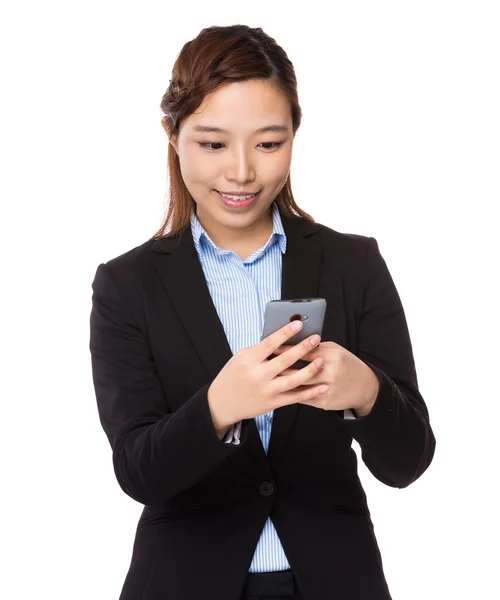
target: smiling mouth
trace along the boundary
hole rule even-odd
[[[253,193],[232,194],[228,194],[219,190],[215,189],[215,191],[222,195],[233,196],[241,196],[239,197],[248,196],[256,196],[261,191]]]
[[[232,209],[239,210],[243,210],[255,204],[257,198],[260,194],[260,191],[253,195],[247,198],[243,198],[238,200],[234,200],[223,195],[217,189],[212,190],[218,195],[221,201],[225,207]]]

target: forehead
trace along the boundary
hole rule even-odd
[[[242,82],[233,82],[222,86],[214,92],[206,97],[198,109],[186,119],[186,123],[192,131],[218,128],[228,133],[251,130],[253,132],[271,125],[278,125],[285,126],[291,130],[291,110],[289,100],[270,83],[262,80],[251,80]]]

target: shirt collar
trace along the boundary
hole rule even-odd
[[[286,237],[280,213],[276,202],[273,202],[272,207],[273,230],[270,239],[266,245],[266,249],[274,243],[278,243],[280,247],[280,251],[284,254],[286,250]],[[212,241],[204,229],[197,217],[193,206],[190,219],[193,241],[199,254],[200,253],[201,239],[203,238],[213,246],[216,250],[221,251]]]

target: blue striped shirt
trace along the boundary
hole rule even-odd
[[[277,205],[273,203],[272,207],[273,230],[266,244],[254,252],[244,260],[231,250],[221,249],[214,244],[200,223],[193,209],[191,216],[191,226],[192,236],[212,299],[226,334],[227,339],[233,355],[241,349],[258,344],[263,328],[264,309],[267,302],[281,298],[282,255],[286,250],[286,237]],[[268,517],[256,548],[249,572],[279,571],[291,568],[289,564],[272,521]],[[267,455],[270,438],[274,411],[254,418],[264,449]],[[233,425],[224,441],[239,444],[240,421],[236,429]]]

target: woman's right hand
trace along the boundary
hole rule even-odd
[[[301,329],[293,330],[291,326],[298,322],[302,328],[301,321],[294,321],[273,333],[257,344],[238,351],[223,367],[208,389],[208,401],[215,428],[218,432],[224,432],[233,424],[243,419],[253,418],[271,411],[282,406],[314,398],[319,394],[320,385],[294,390],[300,386],[307,385],[308,381],[318,372],[322,365],[322,359],[317,359],[293,374],[280,376],[281,372],[287,369],[318,345],[321,341],[319,336],[310,336],[285,352],[269,360],[273,352]],[[313,345],[310,340],[315,337],[317,342]]]

